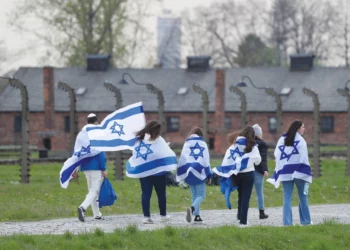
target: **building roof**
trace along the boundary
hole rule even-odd
[[[67,83],[76,90],[85,87],[87,92],[77,96],[77,111],[94,112],[109,112],[115,110],[115,96],[102,85],[107,81],[121,89],[124,105],[142,101],[146,112],[158,112],[158,103],[156,95],[147,91],[146,87],[133,84],[127,76],[125,77],[131,84],[117,84],[122,77],[123,73],[130,73],[135,80],[144,83],[152,83],[158,88],[162,90],[164,95],[166,112],[199,112],[203,109],[201,96],[192,90],[192,84],[196,83],[208,92],[209,98],[209,111],[215,111],[215,69],[211,69],[205,72],[191,72],[184,69],[120,69],[112,68],[104,72],[88,71],[84,68],[54,68],[54,81],[55,111],[69,111],[69,101],[68,94],[57,87],[58,82],[62,81]],[[249,76],[257,87],[273,87],[279,94],[284,87],[292,88],[291,94],[282,97],[283,111],[293,111],[308,112],[313,111],[313,103],[311,97],[304,95],[302,91],[303,86],[316,92],[319,96],[321,111],[342,112],[347,111],[347,101],[337,93],[337,88],[344,88],[344,84],[349,78],[349,70],[342,68],[331,68],[315,67],[309,72],[290,72],[288,68],[270,67],[266,68],[239,68],[225,69],[226,73],[225,80],[226,85],[225,98],[225,105],[226,111],[240,112],[240,99],[238,95],[229,91],[229,86],[238,83],[244,74]],[[22,67],[15,73],[14,77],[20,80],[27,86],[29,97],[29,110],[33,112],[39,112],[44,110],[43,90],[43,68]],[[247,87],[240,89],[246,93],[248,112],[269,112],[277,110],[274,98],[266,95],[264,91],[255,89],[248,83]],[[20,91],[7,85],[0,95],[0,111],[21,111]],[[178,94],[179,88],[187,87],[188,91],[183,94]]]

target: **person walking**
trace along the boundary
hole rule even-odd
[[[263,135],[261,127],[257,124],[255,124],[251,127],[253,127],[255,134],[255,140],[258,146],[258,148],[261,158],[261,163],[257,165],[255,165],[254,180],[254,185],[256,193],[258,209],[259,209],[259,219],[264,219],[268,218],[268,216],[265,212],[264,203],[264,196],[263,192],[264,182],[264,177],[268,177],[268,165],[267,158],[268,146],[264,140],[262,139]]]
[[[177,165],[177,160],[176,155],[165,141],[160,135],[161,131],[161,124],[157,121],[150,121],[143,129],[136,133],[137,141],[134,146],[131,157],[128,161],[126,167],[126,175],[131,178],[139,178],[141,187],[142,194],[141,199],[144,218],[143,221],[144,224],[153,224],[154,222],[150,213],[150,200],[154,186],[158,199],[158,203],[160,214],[160,221],[165,222],[171,219],[167,216],[166,205],[166,172],[169,171],[175,170]]]
[[[307,144],[303,137],[305,129],[303,122],[295,119],[289,127],[287,133],[281,136],[274,151],[276,161],[276,165],[274,173],[267,181],[274,185],[277,189],[282,181],[283,188],[283,224],[286,226],[293,225],[292,210],[292,198],[294,185],[296,186],[299,198],[299,210],[300,224],[305,225],[311,224],[311,218],[308,203],[308,191],[309,185],[312,181],[311,168],[309,162],[308,155]]]
[[[213,169],[213,172],[224,178],[233,178],[238,191],[238,209],[237,218],[240,222],[241,227],[247,225],[247,219],[250,199],[254,182],[254,164],[260,164],[261,160],[261,156],[260,155],[254,139],[254,129],[249,126],[244,128],[236,139],[235,143],[227,150],[223,160],[222,165]]]
[[[85,199],[77,209],[78,219],[83,222],[85,221],[85,215],[87,208],[91,205],[93,215],[96,220],[102,220],[104,219],[99,209],[98,203],[98,199],[99,193],[103,178],[107,176],[106,165],[106,157],[104,152],[102,152],[92,157],[85,158],[83,162],[80,167],[80,169],[85,175],[87,182],[88,189],[88,193]],[[87,127],[98,125],[97,116],[92,113],[87,116],[87,125],[81,131],[85,131]],[[73,178],[77,178],[77,172],[73,173]]]
[[[179,182],[185,182],[189,185],[191,192],[192,201],[192,205],[186,209],[186,218],[187,222],[191,223],[193,214],[195,216],[194,223],[202,223],[203,221],[200,215],[200,205],[204,199],[206,195],[206,182],[210,184],[212,176],[210,165],[210,159],[208,147],[203,137],[203,133],[202,129],[198,127],[194,127],[191,131],[189,136],[186,140],[183,147],[178,164],[176,179]]]

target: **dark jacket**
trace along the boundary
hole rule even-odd
[[[261,158],[261,162],[259,165],[255,165],[255,170],[262,174],[264,174],[264,171],[268,171],[267,160],[268,145],[261,139],[257,138],[255,138],[256,144],[257,142],[259,153],[260,151]]]

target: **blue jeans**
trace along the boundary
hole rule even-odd
[[[250,172],[242,173],[238,173],[236,180],[238,189],[238,217],[240,220],[240,224],[247,224],[247,218],[249,206],[250,198],[252,192],[254,181],[254,172],[252,171]]]
[[[310,211],[309,212],[308,201],[308,196],[303,193],[304,189],[305,181],[300,179],[295,179],[291,181],[282,181],[284,194],[283,207],[283,224],[287,226],[293,224],[292,211],[292,197],[294,185],[294,182],[296,186],[298,191],[299,201],[299,208],[300,224],[305,225],[307,225],[311,223]]]
[[[204,181],[203,183],[195,185],[190,185],[192,200],[192,206],[194,207],[194,211],[193,213],[195,216],[200,215],[200,205],[201,203],[204,199],[206,195],[206,184]]]
[[[145,217],[150,217],[150,200],[152,195],[153,187],[154,185],[158,198],[158,204],[160,212],[160,215],[165,216],[166,214],[166,175],[164,174],[165,175],[155,176],[150,176],[142,178],[140,178],[141,187],[142,193],[142,207],[143,213]]]
[[[254,173],[254,184],[256,193],[257,201],[258,206],[259,210],[264,210],[264,198],[263,191],[264,177],[260,172],[256,171]]]

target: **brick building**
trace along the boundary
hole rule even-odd
[[[134,84],[117,84],[122,78],[123,73],[129,73],[136,81],[152,83],[164,92],[165,104],[165,115],[167,123],[167,130],[166,137],[174,145],[181,146],[193,125],[202,125],[202,101],[201,96],[192,90],[192,84],[196,83],[208,92],[209,98],[209,118],[210,144],[216,154],[223,154],[227,148],[226,134],[231,131],[239,129],[241,116],[240,107],[240,98],[229,90],[230,85],[236,85],[241,79],[243,75],[249,76],[257,87],[271,87],[281,94],[283,115],[283,132],[293,119],[300,119],[304,121],[306,129],[305,137],[308,143],[312,144],[313,116],[314,105],[311,98],[303,94],[302,88],[306,87],[317,93],[320,101],[321,119],[321,144],[343,145],[347,143],[347,101],[337,93],[337,88],[344,88],[344,84],[348,79],[349,74],[348,69],[316,67],[300,71],[282,67],[214,69],[206,67],[201,68],[173,69],[129,69],[107,68],[101,71],[78,68],[30,68],[22,67],[12,76],[26,85],[29,97],[29,118],[30,144],[56,151],[63,151],[68,149],[69,136],[69,98],[67,93],[58,89],[57,85],[59,81],[65,82],[75,89],[77,97],[78,127],[82,128],[85,124],[88,113],[94,112],[102,119],[108,114],[115,110],[114,106],[116,101],[113,93],[109,92],[103,85],[104,81],[109,81],[121,89],[124,106],[142,100],[147,120],[158,119],[158,101],[154,94],[147,92],[146,87]],[[248,124],[259,123],[263,130],[265,140],[273,145],[280,135],[276,135],[276,104],[273,98],[263,91],[249,86],[241,89],[246,93],[247,103],[247,116]],[[21,96],[18,90],[9,86],[1,86],[0,91],[0,145],[12,145],[20,144],[21,128]]]

